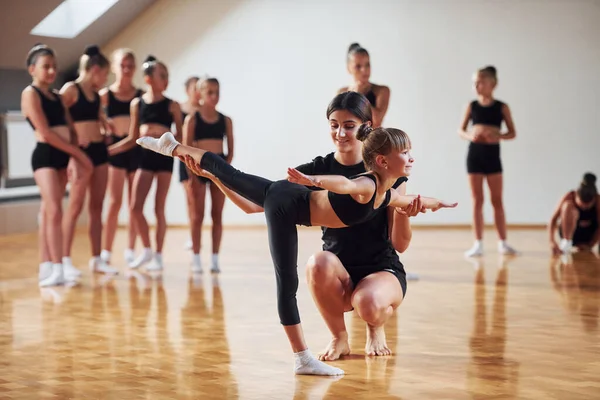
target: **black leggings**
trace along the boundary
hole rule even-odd
[[[298,248],[297,224],[310,226],[310,190],[304,186],[292,183],[285,180],[273,181],[257,176],[244,173],[234,168],[218,155],[208,152],[203,155],[200,164],[201,168],[211,173],[221,181],[224,185],[254,203],[264,208],[267,225],[270,251],[275,269],[277,285],[277,304],[280,321],[282,325],[295,325],[300,323],[300,319],[296,299],[298,284],[297,262]]]

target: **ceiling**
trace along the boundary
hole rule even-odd
[[[55,50],[61,70],[67,69],[75,65],[85,46],[91,44],[103,45],[119,32],[156,0],[120,0],[110,9],[76,37],[72,39],[66,39],[36,36],[32,36],[29,32],[62,2],[62,0],[0,0],[0,25],[2,29],[2,35],[0,35],[0,69],[24,69],[26,54],[33,45],[39,42],[46,44]]]

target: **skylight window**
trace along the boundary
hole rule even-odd
[[[120,0],[65,0],[35,27],[31,32],[32,35],[61,38],[74,38],[78,35]]]

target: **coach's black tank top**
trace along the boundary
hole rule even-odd
[[[78,98],[76,103],[72,105],[69,109],[70,114],[74,122],[93,121],[97,121],[99,118],[100,102],[100,98],[98,93],[94,92],[94,99],[90,103],[78,83],[74,83],[78,91]]]
[[[578,210],[579,211],[578,226],[583,220],[585,223],[581,225],[584,225],[595,230],[599,223],[598,218],[597,209],[598,205],[596,200],[593,206],[588,209],[584,209],[580,208],[576,201],[576,194],[573,190],[573,202]]]
[[[502,127],[501,126],[503,119],[503,115],[502,110],[504,103],[500,101],[496,100],[491,105],[487,106],[481,105],[476,99],[471,103],[471,107],[470,118],[473,125],[480,124],[489,125],[498,127]]]
[[[328,197],[332,208],[342,223],[349,226],[362,222],[372,217],[377,210],[387,207],[390,201],[391,195],[390,189],[386,193],[385,198],[381,205],[376,209],[374,209],[374,204],[376,196],[377,184],[376,177],[371,174],[361,174],[348,179],[354,179],[363,176],[367,177],[373,180],[376,186],[375,192],[369,202],[362,204],[353,199],[351,195],[345,194],[339,194],[328,191]]]
[[[59,126],[63,126],[67,125],[65,115],[65,109],[62,103],[60,96],[56,91],[52,91],[55,100],[50,99],[38,88],[32,85],[31,86],[36,92],[40,97],[42,110],[48,122],[49,127]],[[29,118],[26,118],[27,121],[34,130],[36,129]]]
[[[108,93],[108,104],[106,110],[107,116],[110,118],[120,116],[130,116],[130,104],[133,99],[142,95],[142,90],[138,88],[133,98],[127,101],[122,101],[116,98],[113,92],[109,88]]]
[[[365,95],[365,96],[372,106],[376,106],[376,98],[375,94],[371,88]]]
[[[140,97],[139,108],[139,125],[153,123],[162,125],[170,129],[173,122],[173,118],[170,109],[171,99],[165,97],[164,99],[154,103],[146,103],[142,97]]]

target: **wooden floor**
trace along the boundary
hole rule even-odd
[[[205,273],[202,277],[189,274],[189,254],[181,248],[188,232],[173,229],[168,232],[163,277],[121,274],[112,280],[86,272],[80,286],[40,290],[37,286],[37,247],[35,235],[0,237],[0,399],[311,399],[578,399],[600,399],[600,261],[593,255],[575,255],[572,265],[550,261],[545,231],[511,231],[510,242],[525,252],[522,256],[505,261],[496,254],[493,232],[486,233],[487,254],[480,266],[462,258],[462,252],[472,243],[468,230],[415,230],[412,247],[401,257],[408,271],[419,274],[421,280],[409,282],[406,299],[385,330],[394,356],[378,358],[364,356],[365,326],[353,313],[346,314],[353,355],[334,364],[347,372],[341,379],[292,375],[292,354],[276,315],[275,282],[264,229],[226,230],[221,259],[223,273],[216,279]],[[327,344],[330,336],[307,291],[303,263],[320,245],[320,231],[311,228],[300,231],[300,272],[299,305],[309,347],[315,354]],[[87,264],[89,250],[86,233],[77,234],[73,259],[80,267]],[[202,263],[209,265],[210,237],[207,233]],[[115,249],[117,265],[121,266],[122,244]],[[124,243],[124,232],[119,232],[116,243]]]

